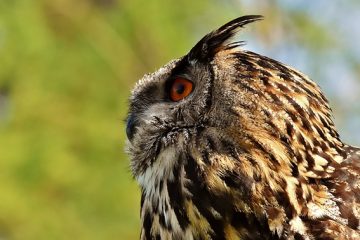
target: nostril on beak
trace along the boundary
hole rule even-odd
[[[131,141],[133,137],[135,132],[136,120],[135,116],[132,114],[130,114],[127,119],[127,123],[126,132],[128,139]]]

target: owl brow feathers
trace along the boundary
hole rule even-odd
[[[205,62],[212,59],[216,53],[220,51],[225,48],[231,48],[236,47],[244,43],[240,41],[226,44],[227,41],[233,37],[246,25],[253,22],[264,19],[262,15],[249,15],[247,16],[243,16],[235,19],[231,21],[217,29],[204,36],[189,52],[188,57],[189,62],[194,60],[196,61]]]

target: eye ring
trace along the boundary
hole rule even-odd
[[[193,90],[194,86],[193,82],[185,78],[180,77],[176,77],[172,82],[170,88],[170,100],[177,102],[183,99],[191,94]]]

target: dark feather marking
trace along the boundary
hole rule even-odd
[[[151,233],[152,219],[153,221],[152,217],[148,211],[146,211],[143,219],[143,229],[145,232],[145,239],[151,239]]]
[[[271,72],[261,69],[259,70],[261,75],[265,77],[272,77],[273,76]]]
[[[300,115],[304,116],[304,117],[308,115],[304,110],[294,99],[289,96],[290,95],[285,94],[284,96],[291,105]]]
[[[160,213],[159,216],[159,222],[161,226],[170,231],[172,230],[172,228],[171,224],[166,224],[165,219],[165,217],[163,213]]]
[[[305,149],[310,150],[311,148],[311,147],[307,142],[301,133],[298,133],[297,135],[297,139],[300,144],[304,146]]]
[[[213,151],[217,151],[216,143],[215,142],[212,138],[211,136],[206,136],[205,139],[206,145],[208,149],[207,150]]]
[[[221,142],[222,148],[220,149],[224,149],[226,154],[228,154],[235,160],[239,160],[239,154],[237,149],[234,143],[230,141],[225,139],[221,139],[220,144]]]
[[[293,76],[286,70],[288,69],[284,69],[280,71],[283,71],[277,74],[278,76],[279,77],[284,80],[287,81],[288,81],[292,80]]]
[[[203,160],[205,164],[209,164],[210,165],[211,163],[209,155],[209,152],[207,151],[202,151],[201,154],[202,160]]]
[[[235,79],[235,83],[239,85],[244,89],[249,92],[255,94],[259,96],[263,96],[264,94],[262,92],[255,89],[243,81],[239,80],[240,79]]]
[[[291,135],[290,136],[288,132],[288,135],[284,134],[281,129],[280,129],[271,121],[270,120],[266,121],[266,122],[272,129],[274,136],[275,137],[280,139],[283,145],[286,149],[288,154],[291,156],[295,156],[295,154],[292,148],[291,147],[291,142],[289,138]],[[270,113],[266,110],[264,110],[264,112],[269,118],[271,117]]]
[[[295,93],[304,93],[304,91],[303,91],[298,87],[294,85],[293,84],[292,89],[293,89]]]
[[[338,207],[340,208],[341,215],[347,219],[348,219],[348,226],[352,228],[353,229],[357,230],[357,228],[359,225],[359,221],[354,214],[351,207],[351,204],[342,204]]]
[[[312,170],[315,165],[315,161],[311,154],[306,154],[306,158],[308,165],[308,170]]]
[[[159,187],[159,191],[161,194],[163,187],[164,181],[160,181]]]
[[[297,177],[299,176],[299,171],[297,165],[293,162],[291,162],[291,164],[292,176]]]
[[[247,56],[244,57],[242,54],[237,54],[238,59],[237,57],[239,64],[240,62],[240,65],[246,68],[249,67],[251,67],[256,69],[255,67],[256,65],[247,58]]]
[[[297,233],[295,233],[294,238],[296,240],[304,240],[305,239],[301,234]]]
[[[145,192],[143,188],[141,191],[141,206],[140,204],[141,208],[140,209],[144,208],[143,207],[144,202],[145,198]]]
[[[286,86],[282,84],[278,83],[276,84],[275,84],[281,91],[285,93],[289,93],[293,91],[292,90]],[[285,95],[286,98],[291,98],[287,95]]]
[[[301,119],[302,125],[305,130],[309,132],[312,132],[312,125],[309,121],[308,118],[303,115],[302,114]]]
[[[297,114],[292,113],[294,112],[288,111],[286,112],[291,119],[294,123],[298,123],[299,121],[298,116],[297,118]]]
[[[159,212],[159,198],[152,198],[152,201],[151,201],[153,213],[156,214]]]
[[[279,106],[283,106],[283,102],[281,101],[277,95],[271,92],[268,92],[269,95],[272,99],[274,104],[278,105]]]
[[[220,177],[225,183],[228,187],[236,189],[238,191],[240,191],[244,198],[244,199],[248,199],[252,190],[251,190],[254,183],[254,180],[241,173],[240,171],[230,170],[226,170]]]
[[[211,163],[209,155],[210,155],[210,152],[215,151],[217,151],[217,146],[215,142],[211,137],[211,136],[206,135],[208,136],[204,136],[205,149],[202,151],[201,152],[201,156],[204,163],[210,165]],[[199,144],[201,143],[197,142],[198,145],[201,145]]]
[[[295,208],[294,207],[291,203],[289,197],[287,193],[282,191],[278,191],[275,195],[276,198],[279,204],[284,208],[287,218],[291,219],[295,216],[296,212]],[[284,185],[283,189],[286,189],[286,184],[285,182]]]
[[[210,194],[208,190],[204,187],[204,182],[198,174],[199,170],[199,166],[196,164],[194,159],[189,156],[185,169],[187,177],[193,180],[191,184],[188,188],[192,195],[192,199],[191,197],[193,203],[199,211],[201,215],[205,217],[209,223],[214,233],[209,233],[212,237],[212,239],[225,239],[224,235],[224,231],[223,220],[215,218],[210,211],[211,206],[222,216],[223,216],[230,211],[231,206],[223,203],[231,201],[227,196],[224,196],[219,199],[217,196]]]
[[[302,187],[298,186],[297,185],[295,192],[297,197],[297,201],[299,205],[303,207],[302,211],[304,211],[302,212],[306,211],[307,208],[305,207],[307,203],[303,196],[303,191]]]
[[[290,136],[291,139],[295,133],[295,131],[291,123],[287,121],[286,122],[286,129],[288,136]]]
[[[315,99],[318,106],[320,101],[321,102],[322,102],[321,99],[319,99],[318,95],[317,95],[314,93],[309,89],[303,85],[302,87],[305,92],[312,98],[313,98],[314,101]]]
[[[242,232],[246,232],[248,234],[244,234],[241,239],[250,240],[260,240],[269,239],[276,240],[280,238],[276,235],[271,233],[268,225],[265,219],[260,220],[252,213],[248,213],[248,214],[241,212],[237,211],[233,213],[231,220],[231,224],[234,228],[238,229]]]
[[[271,84],[269,82],[269,77],[267,76],[260,76],[259,80],[260,79],[262,81],[263,85],[267,87],[271,87]]]
[[[272,162],[277,165],[281,164],[278,161],[272,151],[269,150],[271,149],[266,149],[261,143],[252,136],[248,135],[247,137],[254,146],[258,149],[259,149],[265,153],[265,156],[269,157]]]
[[[322,139],[326,139],[325,135],[323,131],[317,124],[313,124],[313,125],[315,128],[317,132],[320,136]]]
[[[167,183],[167,187],[169,196],[170,204],[174,211],[180,226],[184,231],[189,224],[189,220],[183,207],[184,203],[184,197],[181,191],[182,188],[181,188],[179,180],[177,176],[181,175],[180,174],[180,170],[178,166],[173,169],[173,174],[175,177],[172,181],[168,180]]]
[[[270,70],[273,70],[274,68],[274,66],[270,63],[272,62],[267,61],[262,58],[259,58],[257,62],[257,64],[263,68]]]

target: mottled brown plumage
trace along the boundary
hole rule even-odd
[[[346,145],[340,139],[333,122],[330,108],[319,87],[305,75],[275,60],[241,49],[241,42],[231,42],[231,37],[245,24],[261,19],[261,16],[245,16],[234,20],[205,36],[186,56],[172,61],[156,72],[145,76],[137,84],[131,95],[127,132],[129,140],[128,146],[133,174],[139,183],[142,191],[141,210],[142,229],[140,239],[360,239],[359,221],[360,217],[360,149]],[[192,92],[182,100],[173,102],[168,92],[176,78],[190,79],[194,86]]]

